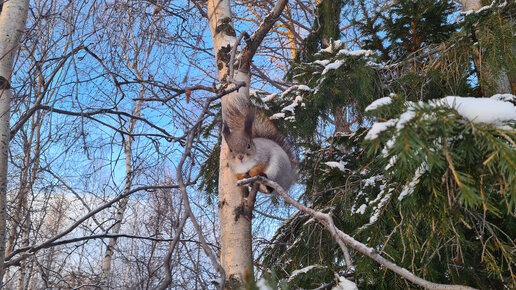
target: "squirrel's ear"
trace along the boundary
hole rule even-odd
[[[247,112],[244,125],[244,131],[247,135],[251,137],[252,135],[252,128],[255,116],[255,112],[254,107],[253,109],[249,109]]]
[[[231,132],[230,131],[229,127],[226,122],[227,121],[223,121],[222,130],[223,135],[226,140],[226,142],[229,138]]]

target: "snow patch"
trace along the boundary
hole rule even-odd
[[[392,194],[392,189],[389,189],[388,193],[384,195],[377,206],[373,209],[374,213],[373,214],[370,218],[369,225],[375,223],[378,219],[379,215],[382,210],[384,206],[390,198]]]
[[[271,94],[270,94],[260,99],[265,103],[268,102],[275,98],[278,95],[275,93]]]
[[[346,162],[341,161],[337,162],[333,161],[330,161],[323,163],[330,167],[333,168],[338,168],[339,170],[344,172],[345,170],[345,165],[348,163]]]
[[[372,176],[369,178],[364,180],[364,187],[373,186],[375,185],[376,181],[376,180],[380,180],[382,177],[382,175],[374,175],[376,176]]]
[[[297,275],[306,273],[312,269],[318,267],[320,267],[320,265],[319,265],[315,264],[317,265],[312,265],[305,267],[304,268],[293,271],[291,275],[288,280],[289,282],[294,279]]]
[[[295,109],[299,104],[303,100],[301,96],[296,96],[295,100],[289,105],[281,109],[282,112],[288,111],[292,113],[293,114]]]
[[[342,60],[338,60],[334,62],[327,65],[326,66],[323,71],[322,74],[322,75],[326,74],[329,70],[335,70],[339,68],[345,62]]]
[[[367,207],[367,205],[365,204],[363,204],[357,209],[352,214],[358,213],[356,214],[362,214],[362,215],[364,214]]]
[[[367,106],[365,110],[366,112],[369,111],[374,110],[381,106],[387,105],[393,102],[391,97],[383,97],[373,102],[368,106]]]
[[[315,64],[320,65],[324,67],[330,63],[330,60],[316,60],[311,63]]]
[[[283,118],[285,117],[285,113],[277,113],[273,115],[269,118],[272,119],[278,119]]]
[[[413,108],[409,108],[407,111],[401,114],[399,120],[396,125],[396,129],[400,130],[404,127],[406,123],[412,120],[416,115],[416,114]]]
[[[398,155],[397,157],[397,155],[393,155],[389,160],[389,161],[385,168],[386,171],[392,167],[396,163]]]
[[[294,122],[296,121],[295,116],[287,116],[289,117],[285,117],[285,121]]]
[[[363,56],[367,57],[373,55],[374,53],[374,51],[370,50],[360,50],[350,51],[346,49],[341,49],[337,54],[337,55],[341,55],[358,56]]]
[[[382,211],[383,208],[392,195],[392,188],[390,188],[387,193],[385,184],[380,185],[380,192],[376,198],[368,204],[370,205],[374,205],[377,201],[379,203],[373,208],[373,214],[371,215],[368,223],[362,226],[357,231],[361,231],[369,226],[373,224],[378,220],[379,216]]]
[[[297,89],[298,85],[294,85],[290,87],[285,90],[281,95],[281,97],[283,97],[289,93],[293,90]]]
[[[339,281],[336,286],[331,289],[333,290],[358,290],[358,288],[355,283],[345,278],[346,277],[339,276],[338,279]]]
[[[398,120],[396,119],[392,119],[385,122],[377,122],[373,124],[371,128],[368,132],[364,139],[367,140],[373,140],[377,138],[378,138],[379,134],[384,131],[388,129],[390,127],[395,126]]]
[[[335,50],[340,48],[342,45],[343,44],[342,41],[338,40],[335,41],[333,41],[327,48],[320,50],[326,52],[331,53]]]
[[[410,183],[406,186],[404,187],[402,191],[398,197],[398,200],[402,201],[405,196],[410,194],[413,193],[415,187],[419,182],[421,175],[425,173],[429,168],[427,164],[428,163],[423,163],[416,171],[414,176]]]
[[[516,107],[510,103],[491,98],[481,98],[465,97],[449,96],[442,99],[447,105],[453,108],[462,116],[472,122],[479,123],[484,123],[495,124],[506,121],[516,120]]]
[[[298,90],[307,91],[311,91],[311,88],[305,85],[298,85]]]

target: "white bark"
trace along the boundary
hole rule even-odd
[[[10,83],[13,67],[13,63],[21,36],[25,27],[29,4],[29,0],[11,0],[3,3],[2,10],[0,13],[0,77],[3,81],[0,90],[0,281],[3,281],[4,263],[6,240],[6,221],[7,217],[6,206],[7,175],[9,136],[10,128],[9,124],[10,114],[10,100],[11,98]]]
[[[244,188],[236,185],[237,180],[231,172],[227,163],[227,144],[223,139],[220,157],[218,197],[219,201],[219,208],[221,244],[221,263],[225,271],[227,280],[225,284],[227,288],[238,288],[243,281],[246,271],[252,271],[252,247],[251,242],[252,236],[251,219],[239,214],[239,210],[244,202]],[[237,40],[231,17],[230,4],[229,0],[209,0],[208,5],[208,12],[210,28],[213,40],[219,79],[222,83],[226,79],[229,71],[229,62],[231,49],[235,44]],[[243,81],[248,85],[222,98],[222,109],[223,115],[229,103],[244,108],[249,102],[249,83],[250,77],[249,72],[236,71],[236,75],[232,78],[236,82]]]
[[[247,189],[236,186],[236,180],[227,163],[227,157],[228,147],[223,138],[221,148],[219,174],[219,212],[221,232],[221,261],[226,274],[226,287],[230,289],[236,289],[241,287],[246,275],[253,275],[252,256],[252,229],[251,225],[253,205],[249,205],[252,195],[247,197]],[[266,16],[258,29],[246,41],[246,45],[239,58],[239,67],[234,76],[229,76],[229,67],[233,66],[231,54],[232,49],[238,42],[232,21],[229,0],[208,0],[208,17],[213,40],[219,79],[222,85],[235,86],[242,83],[247,85],[222,98],[222,113],[223,119],[228,119],[224,116],[229,104],[234,107],[243,109],[249,106],[250,67],[254,54],[268,32],[284,10],[287,0],[278,0],[270,13]]]

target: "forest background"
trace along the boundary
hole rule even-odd
[[[213,26],[209,21],[209,1],[8,1],[0,2],[0,45],[19,32],[13,46],[0,46],[2,149],[0,172],[3,186],[2,222],[5,258],[1,260],[4,287],[8,289],[87,288],[146,289],[151,288],[198,289],[221,287],[219,202],[217,195],[220,147],[221,100],[237,85],[219,80],[220,56],[213,43]],[[375,1],[289,1],[258,47],[250,66],[251,82],[247,87],[252,104],[264,110],[293,143],[300,158],[298,183],[288,194],[319,213],[328,213],[337,227],[384,258],[433,283],[464,285],[485,289],[514,288],[516,181],[516,96],[516,4],[512,1]],[[252,244],[255,273],[238,277],[249,287],[328,289],[353,281],[360,289],[413,288],[424,286],[391,271],[338,238],[308,214],[299,211],[278,195],[258,195],[252,211]],[[243,38],[234,53],[237,61],[252,33],[267,23],[277,1],[233,1],[231,21],[224,28]],[[10,18],[18,7],[28,16]],[[446,96],[478,97],[484,101],[450,98]]]

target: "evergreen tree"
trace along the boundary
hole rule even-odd
[[[440,43],[449,38],[456,29],[456,25],[448,22],[448,19],[454,11],[452,1],[419,0],[421,1],[404,0],[396,1],[390,8],[384,12],[381,11],[370,17],[369,22],[378,22],[373,24],[361,23],[357,23],[358,26],[367,36],[364,41],[364,48],[378,51],[384,55],[384,59],[395,60],[401,59],[431,44]],[[378,35],[383,32],[384,37],[380,38]],[[376,40],[381,38],[381,43]]]
[[[451,95],[482,96],[492,88],[493,73],[500,69],[513,73],[516,67],[514,52],[510,49],[514,44],[515,26],[510,22],[516,15],[516,4],[496,1],[480,12],[464,15],[459,23],[449,23],[451,13],[457,13],[448,1],[398,1],[390,9],[368,18],[361,28],[366,35],[365,47],[372,50],[347,51],[339,40],[293,65],[292,75],[297,84],[280,95],[267,98],[266,104],[274,118],[280,119],[303,152],[303,160],[300,174],[306,182],[303,197],[315,209],[332,214],[337,227],[419,276],[437,283],[460,284],[486,289],[499,289],[516,285],[514,278],[516,219],[516,123],[510,102],[516,102],[516,97],[509,95],[497,95],[484,100],[444,98]],[[313,289],[319,287],[330,288],[337,283],[334,275],[352,278],[360,289],[406,288],[415,286],[367,258],[352,252],[353,269],[348,269],[341,250],[332,237],[322,226],[305,214],[298,213],[289,218],[276,233],[272,244],[261,254],[261,261],[270,271],[269,275],[283,287]],[[359,120],[353,133],[331,136],[331,116],[337,107],[343,107]],[[494,120],[470,118],[457,102],[466,107],[470,102],[485,109],[495,106]],[[381,99],[372,106],[366,107],[373,99]],[[503,110],[508,110],[507,118],[503,118]]]
[[[300,52],[296,57],[296,63],[312,61],[312,57],[319,49],[329,47],[331,39],[340,39],[340,33],[339,26],[341,9],[347,0],[320,0],[315,11],[315,17],[313,26],[313,30],[304,40]]]

